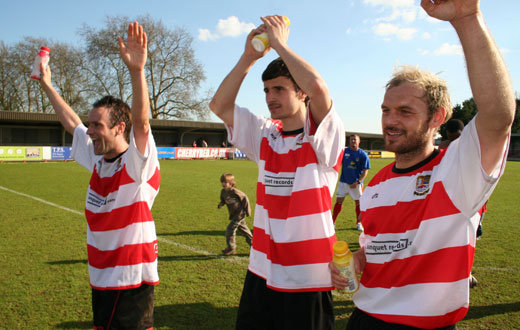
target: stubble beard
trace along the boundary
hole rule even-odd
[[[430,141],[428,134],[428,124],[426,121],[417,131],[413,132],[403,131],[406,138],[405,142],[400,144],[396,144],[390,143],[385,139],[385,149],[388,151],[395,152],[396,156],[405,157],[412,157],[417,154],[420,154],[428,145]]]

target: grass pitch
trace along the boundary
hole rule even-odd
[[[91,329],[91,309],[86,250],[86,224],[83,213],[85,197],[90,174],[75,162],[60,163],[0,163],[0,284],[2,291],[0,302],[0,328],[17,329]],[[254,206],[257,174],[257,167],[252,161],[196,160],[192,161],[161,161],[162,187],[152,210],[156,223],[159,245],[159,273],[161,282],[155,289],[155,329],[233,329],[248,260],[248,247],[243,237],[238,237],[238,255],[231,257],[220,257],[220,252],[225,246],[225,229],[228,222],[226,209],[217,209],[220,189],[219,176],[225,172],[233,172],[237,181],[237,187],[246,193]],[[480,283],[471,291],[471,305],[467,318],[458,324],[458,329],[520,329],[520,250],[519,209],[520,162],[508,162],[505,173],[489,203],[483,226],[483,238],[478,241],[473,271]],[[347,198],[336,226],[338,239],[348,241],[353,250],[357,249],[357,239],[359,232],[355,230],[354,203]],[[354,307],[348,295],[335,296],[336,329],[344,329],[349,315]],[[369,172],[369,179],[390,160],[371,160],[372,168]],[[253,225],[252,217],[247,219],[250,229]]]

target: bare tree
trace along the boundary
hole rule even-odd
[[[196,59],[191,45],[193,40],[191,36],[185,29],[179,28],[172,30],[166,27],[160,20],[156,20],[147,15],[135,19],[142,24],[148,36],[148,61],[146,67],[146,75],[149,84],[151,109],[153,118],[169,119],[207,119],[209,115],[207,104],[209,100],[209,94],[199,97],[200,84],[205,78],[202,66]],[[119,57],[117,37],[126,35],[128,25],[131,21],[128,17],[117,16],[106,18],[105,26],[100,30],[84,25],[80,34],[84,40],[86,48],[85,54],[86,62],[84,67],[90,77],[88,85],[89,92],[93,94],[107,94],[116,95],[127,102],[131,97],[131,88],[127,70]]]
[[[58,91],[68,104],[81,112],[88,110],[88,104],[84,96],[81,68],[82,54],[81,50],[70,45],[62,43],[57,43],[46,39],[26,37],[21,41],[10,47],[0,42],[0,105],[3,110],[26,112],[38,112],[47,113],[53,111],[52,107],[37,81],[30,78],[34,58],[42,45],[51,48],[51,64],[53,75],[53,81]]]

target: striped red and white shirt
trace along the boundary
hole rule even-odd
[[[115,290],[137,288],[143,283],[154,285],[159,282],[157,267],[157,242],[155,226],[150,209],[159,190],[160,180],[160,171],[155,143],[150,130],[145,155],[140,154],[136,146],[132,128],[129,149],[112,162],[107,162],[102,155],[95,155],[91,139],[86,133],[87,129],[83,124],[75,128],[72,150],[72,157],[80,164],[92,173],[87,194],[85,211],[87,222],[87,244],[90,284],[96,290]]]
[[[489,176],[481,167],[480,148],[474,120],[468,124],[459,138],[451,143],[447,149],[434,153],[431,157],[407,170],[395,169],[393,163],[379,171],[366,188],[360,200],[364,232],[360,237],[360,245],[365,247],[367,263],[361,278],[361,286],[353,298],[358,308],[383,321],[428,329],[453,325],[466,315],[469,305],[469,280],[473,262],[477,229],[480,217],[478,212],[490,196],[504,170],[508,143],[504,147],[503,157]]]
[[[318,127],[307,117],[304,129],[293,134],[282,134],[281,122],[254,115],[246,109],[235,106],[233,130],[228,127],[228,134],[231,143],[235,145],[258,165],[257,196],[254,219],[253,243],[250,254],[249,271],[265,279],[268,287],[280,291],[327,291],[333,289],[328,264],[332,259],[332,245],[336,239],[330,211],[332,194],[335,188],[345,142],[345,135],[342,121],[338,116],[333,107]]]

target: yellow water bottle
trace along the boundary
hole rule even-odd
[[[262,52],[269,47],[269,43],[268,34],[265,32],[262,33],[254,36],[251,42],[254,49],[259,52]],[[290,25],[290,21],[288,17],[284,16],[283,17],[286,25],[288,26]]]
[[[333,258],[333,262],[340,272],[342,276],[348,280],[348,284],[346,288],[342,290],[338,289],[339,292],[352,294],[356,292],[359,288],[359,280],[355,271],[353,255],[349,249],[347,243],[343,241],[338,241],[333,244],[333,250],[334,254]]]

